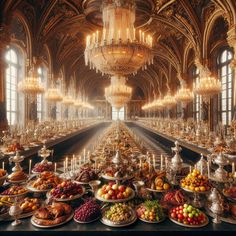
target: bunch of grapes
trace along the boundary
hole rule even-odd
[[[78,208],[75,211],[75,219],[82,222],[88,222],[93,220],[99,217],[101,213],[100,211],[100,207],[95,201],[90,199]]]
[[[35,164],[35,165],[33,169],[34,172],[36,172],[40,173],[46,171],[53,171],[53,165],[49,163],[39,163]]]

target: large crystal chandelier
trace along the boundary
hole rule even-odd
[[[217,79],[212,76],[210,76],[210,72],[205,68],[206,69],[202,69],[201,76],[200,80],[195,84],[194,85],[194,91],[196,94],[208,97],[212,96],[221,92],[221,82]]]
[[[38,94],[44,93],[44,88],[40,82],[39,83],[39,79],[37,71],[33,68],[32,69],[29,73],[29,76],[24,79],[18,83],[18,91],[23,93],[27,95],[30,95],[36,97],[37,93]]]
[[[164,106],[165,106],[169,109],[176,105],[177,102],[174,95],[173,97],[170,92],[170,90],[164,98],[162,102]]]
[[[186,104],[187,103],[191,102],[193,99],[194,98],[193,93],[190,89],[182,87],[177,91],[177,92],[175,96],[176,101],[181,102]]]
[[[57,88],[50,88],[46,91],[45,95],[45,99],[50,102],[60,102],[64,99],[63,98],[61,94]]]
[[[125,83],[125,77],[121,77],[113,76],[111,79],[111,84],[109,87],[105,88],[105,97],[108,102],[114,107],[118,110],[124,106],[131,98],[132,90],[132,88],[127,86]]]
[[[146,68],[146,65],[153,63],[153,57],[152,48],[153,40],[151,36],[139,30],[137,33],[134,27],[135,17],[135,1],[133,0],[125,1],[127,0],[104,0],[102,6],[103,28],[102,32],[98,31],[86,37],[85,61],[86,65],[90,65],[90,68],[94,68],[98,71],[102,72],[102,74],[126,76],[130,74],[134,74],[141,68]]]

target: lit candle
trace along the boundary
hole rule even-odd
[[[66,162],[64,160],[64,173],[66,173]]]
[[[31,170],[32,160],[30,158],[29,163],[29,176],[31,174]]]
[[[155,171],[155,165],[156,167],[155,160],[155,155],[153,153],[153,166]]]
[[[208,177],[210,180],[210,168],[209,161],[207,161],[207,165]]]
[[[165,167],[167,170],[168,161],[167,157],[165,157]]]
[[[2,169],[5,170],[5,162],[3,160],[2,165]]]
[[[56,174],[57,168],[57,163],[54,163],[54,171]]]
[[[233,161],[232,166],[232,174],[234,177],[235,169],[235,163]]]
[[[160,168],[162,171],[163,167],[163,155],[161,153],[161,159]]]

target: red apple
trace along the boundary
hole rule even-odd
[[[119,191],[123,193],[125,190],[126,189],[124,185],[121,185],[118,187]]]

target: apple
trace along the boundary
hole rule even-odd
[[[118,193],[117,195],[117,199],[123,199],[123,194],[122,193]]]
[[[110,195],[108,194],[109,193],[105,194],[105,199],[108,200],[110,199]]]
[[[103,190],[101,189],[99,189],[97,193],[99,197],[103,195]]]
[[[121,193],[123,193],[125,190],[126,189],[124,185],[120,185],[118,188]]]
[[[114,191],[113,190],[109,190],[108,193],[111,197],[112,196],[114,195]]]
[[[129,187],[127,187],[125,191],[126,192],[128,196],[132,193],[132,189]]]
[[[119,186],[117,185],[119,184],[114,184],[112,187],[113,190],[117,190]]]
[[[110,192],[108,191],[111,190],[111,186],[109,185],[107,185],[106,190],[106,192]]]
[[[107,184],[106,186],[106,184],[102,186],[102,188],[105,192],[106,190]]]
[[[124,198],[127,198],[128,196],[129,195],[125,192],[122,193]]]

